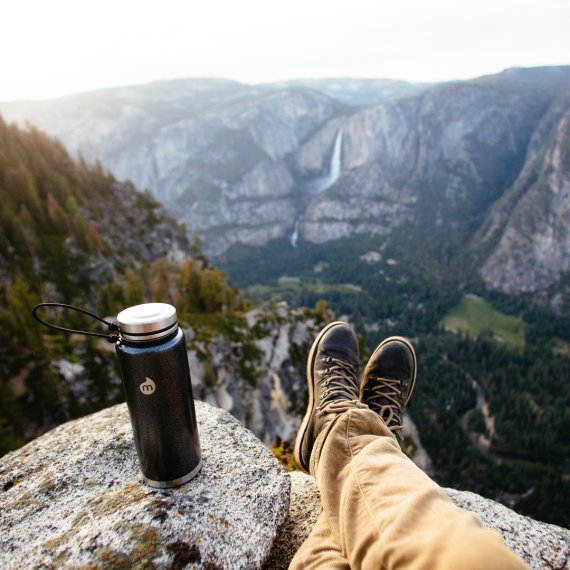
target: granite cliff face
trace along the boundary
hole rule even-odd
[[[341,176],[336,184],[310,204],[300,229],[301,238],[319,242],[362,234],[390,234],[393,229],[407,222],[412,232],[427,238],[439,233],[459,230],[468,235],[481,221],[487,209],[513,182],[522,165],[529,140],[537,123],[545,112],[552,98],[531,87],[524,89],[501,76],[475,81],[441,86],[415,96],[364,109],[344,119],[341,125],[331,122],[312,137],[295,155],[295,165],[300,172],[309,176],[322,172],[326,154],[337,129],[342,127],[343,137]]]
[[[297,431],[304,411],[306,392],[305,365],[310,346],[322,325],[316,318],[305,309],[292,310],[285,304],[273,304],[269,303],[258,307],[245,314],[243,322],[234,327],[231,336],[220,334],[205,334],[199,327],[187,328],[186,333],[189,344],[188,353],[195,397],[228,411],[269,446],[278,438],[292,441]],[[232,335],[239,339],[232,341]]]
[[[530,291],[544,288],[556,281],[562,273],[570,270],[570,98],[566,97],[553,104],[533,134],[523,169],[512,187],[492,210],[482,231],[481,240],[485,242],[500,236],[498,243],[482,268],[481,274],[489,286],[507,292]]]

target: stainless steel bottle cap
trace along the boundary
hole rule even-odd
[[[117,316],[117,320],[122,338],[133,341],[145,341],[160,338],[172,333],[178,326],[176,310],[172,305],[163,303],[148,303],[130,307],[120,312]]]

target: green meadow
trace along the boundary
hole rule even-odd
[[[247,293],[255,298],[261,299],[288,300],[299,295],[303,292],[308,292],[316,294],[328,294],[334,292],[344,294],[357,294],[363,292],[359,286],[350,283],[342,284],[331,284],[306,281],[296,277],[280,277],[278,286],[256,285],[247,288]]]
[[[525,343],[525,324],[521,319],[503,314],[497,311],[485,300],[475,296],[467,295],[442,319],[441,324],[446,330],[463,333],[472,338],[484,337],[503,345],[510,350],[523,351]]]

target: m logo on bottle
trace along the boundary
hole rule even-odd
[[[151,378],[145,377],[145,382],[141,383],[139,387],[142,394],[147,395],[151,395],[155,392],[156,388],[156,384],[155,383]]]

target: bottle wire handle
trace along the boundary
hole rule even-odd
[[[33,316],[38,322],[47,327],[56,330],[69,333],[74,333],[84,335],[101,337],[107,339],[109,343],[114,343],[118,341],[120,337],[119,333],[120,329],[117,323],[108,321],[84,309],[72,305],[60,303],[41,303],[36,305],[32,311]],[[49,323],[39,317],[37,313],[38,310],[45,307],[61,308],[75,311],[87,315],[92,318],[97,320],[106,325],[111,334],[77,330],[63,327]]]

